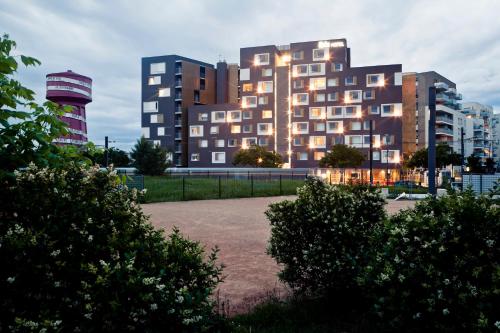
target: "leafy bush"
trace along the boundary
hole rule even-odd
[[[137,168],[137,172],[144,175],[160,175],[164,174],[166,168],[169,167],[169,161],[167,161],[167,151],[157,144],[155,146],[152,142],[142,137],[136,141],[136,143],[131,152],[131,156],[134,161],[133,166]]]
[[[167,239],[150,225],[137,204],[137,192],[123,187],[113,172],[101,172],[96,168],[90,169],[70,164],[63,170],[40,168],[32,165],[22,173],[16,172],[16,179],[9,184],[0,182],[0,261],[2,265],[0,272],[0,331],[19,332],[75,331],[86,332],[122,332],[135,330],[141,332],[165,332],[198,331],[210,324],[212,307],[209,297],[220,279],[221,267],[216,265],[216,249],[204,260],[204,250],[199,244],[185,239],[176,229]]]
[[[384,206],[385,202],[376,190],[363,185],[341,187],[328,185],[316,178],[308,178],[304,186],[298,189],[298,198],[294,201],[284,201],[272,204],[266,214],[271,224],[271,234],[269,252],[283,267],[279,277],[297,291],[324,294],[332,291],[357,289],[356,281],[369,257],[370,242],[373,234],[380,227],[385,215]]]
[[[411,327],[416,331],[432,330],[447,331],[493,331],[500,328],[500,209],[489,196],[475,197],[471,190],[460,194],[453,194],[437,199],[429,199],[416,205],[414,209],[405,210],[390,218],[387,224],[378,237],[378,242],[381,246],[367,270],[363,283],[371,293],[376,311],[383,321],[401,330],[407,330]]]

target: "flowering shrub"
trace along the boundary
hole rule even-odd
[[[493,199],[485,196],[477,197],[469,190],[461,194],[455,194],[437,199],[429,199],[416,205],[414,209],[405,210],[390,218],[387,224],[380,234],[378,242],[382,245],[367,270],[363,283],[371,293],[377,314],[386,322],[401,330],[406,330],[410,327],[418,331],[432,330],[469,332],[474,331],[491,331],[500,330],[500,207],[494,204]]]
[[[304,186],[298,189],[298,198],[294,201],[284,201],[272,204],[266,214],[271,224],[271,235],[269,252],[283,267],[279,277],[297,291],[321,294],[342,289],[357,288],[357,279],[369,257],[370,242],[373,234],[380,227],[385,216],[384,206],[385,202],[376,190],[363,186],[331,186],[315,178],[308,178]]]
[[[85,168],[71,164],[64,170],[39,168],[32,165],[22,173],[16,172],[16,181],[0,183],[0,259],[2,266],[0,273],[0,331],[17,332],[46,332],[53,331],[108,332],[112,331],[165,332],[198,331],[208,325],[212,311],[212,305],[209,297],[220,279],[221,267],[216,265],[216,249],[204,260],[204,250],[199,244],[185,239],[176,229],[167,239],[150,225],[137,204],[137,192],[122,186],[114,173]]]

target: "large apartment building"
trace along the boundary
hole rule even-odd
[[[286,167],[317,167],[319,161],[334,144],[342,143],[361,149],[367,156],[370,143],[369,125],[372,120],[372,135],[374,168],[379,171],[400,168],[402,149],[402,65],[352,67],[350,50],[345,39],[304,42],[278,46],[273,45],[242,48],[240,52],[240,70],[239,81],[241,98],[239,103],[195,106],[189,108],[190,119],[189,140],[189,167],[201,167],[232,166],[232,157],[237,150],[258,144],[285,156]],[[368,168],[368,160],[363,167]]]
[[[486,105],[476,102],[467,102],[463,104],[462,113],[473,122],[473,129],[472,136],[468,137],[467,139],[472,146],[474,155],[481,158],[484,162],[488,158],[493,156],[494,145],[492,129],[493,114],[493,110],[492,106]]]

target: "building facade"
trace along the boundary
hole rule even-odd
[[[493,158],[494,145],[492,127],[493,110],[492,106],[487,105],[476,102],[468,102],[463,104],[462,112],[467,118],[472,120],[473,124],[473,135],[467,138],[471,143],[473,147],[473,154],[483,160],[483,162],[488,158]]]
[[[65,72],[46,74],[46,98],[51,101],[63,106],[72,106],[72,112],[66,112],[61,118],[68,126],[69,135],[55,139],[55,143],[64,145],[69,144],[78,146],[85,144],[88,140],[87,136],[86,113],[86,105],[92,101],[92,79],[69,70]]]
[[[491,123],[492,143],[492,155],[493,159],[497,162],[497,167],[499,167],[500,169],[500,113],[496,113],[498,114],[493,114]]]
[[[374,168],[378,170],[399,169],[403,149],[402,128],[403,107],[402,100],[402,65],[351,67],[351,55],[345,39],[305,42],[279,46],[271,45],[240,49],[240,103],[194,106],[190,108],[189,113],[196,123],[190,123],[189,138],[189,167],[232,167],[232,157],[235,151],[255,144],[283,155],[287,167],[317,167],[319,161],[332,146],[340,143],[361,149],[367,156],[370,143],[369,124],[373,123],[372,134]],[[369,161],[362,166],[367,169]]]

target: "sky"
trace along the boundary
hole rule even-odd
[[[433,70],[454,81],[464,97],[464,102],[475,101],[491,105],[500,113],[500,0],[389,0],[385,1],[365,0],[349,1],[327,0],[248,1],[228,0],[159,0],[151,1],[83,0],[61,1],[0,0],[0,33],[8,33],[17,43],[16,53],[33,56],[41,61],[42,65],[34,69],[20,69],[17,76],[23,84],[35,91],[39,102],[45,101],[45,74],[70,69],[93,79],[93,100],[87,107],[87,121],[89,140],[102,145],[106,135],[113,141],[111,145],[128,151],[140,135],[141,90],[140,69],[142,57],[159,55],[176,54],[211,63],[224,59],[231,63],[239,63],[239,47],[342,38],[346,38],[351,51],[352,66],[403,64],[403,72],[420,72]]]

